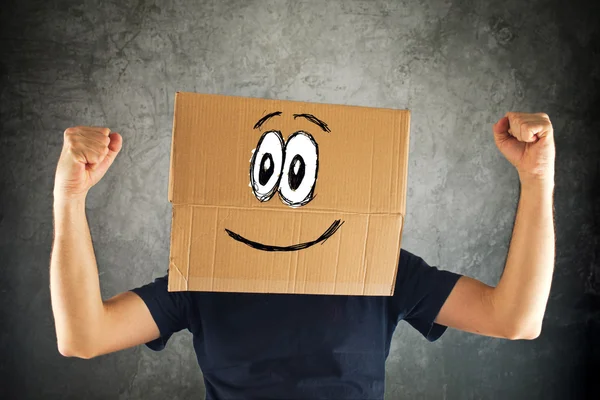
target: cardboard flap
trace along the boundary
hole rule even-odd
[[[169,290],[192,290],[215,291],[382,295],[392,295],[394,286],[399,252],[399,245],[403,221],[401,216],[360,214],[296,212],[290,220],[288,212],[255,209],[249,210],[225,207],[203,207],[183,205],[175,205],[173,212],[173,234],[169,283]],[[259,241],[265,245],[284,247],[291,243],[306,243],[316,240],[334,224],[339,226],[335,234],[323,241],[300,251],[290,252],[279,251],[263,252],[232,239],[229,235],[233,232],[251,241]]]

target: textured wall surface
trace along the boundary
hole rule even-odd
[[[556,132],[557,156],[556,214],[557,256],[555,278],[541,337],[534,342],[491,339],[451,330],[439,341],[431,345],[405,323],[397,329],[387,367],[387,398],[460,399],[577,399],[599,388],[591,378],[592,366],[598,367],[600,270],[600,118],[592,105],[600,92],[599,7],[553,1],[393,0],[275,1],[50,1],[4,0],[0,12],[0,348],[0,397],[60,399],[183,399],[204,397],[203,383],[187,331],[174,336],[166,350],[155,354],[143,346],[87,361],[60,357],[57,350],[49,297],[48,264],[52,238],[52,197],[53,175],[65,128],[74,125],[105,125],[123,134],[124,149],[105,178],[88,196],[88,215],[97,255],[103,295],[108,297],[164,274],[168,264],[171,207],[167,200],[168,167],[174,93],[179,90],[260,97],[412,109],[408,209],[403,246],[431,263],[495,284],[502,273],[519,190],[517,175],[492,144],[491,125],[508,110],[545,111],[551,116]]]

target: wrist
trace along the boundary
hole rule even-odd
[[[64,193],[60,193],[54,192],[53,207],[55,211],[63,209],[85,209],[86,193],[77,195],[71,195]]]
[[[553,178],[547,177],[524,178],[520,176],[521,192],[527,193],[532,192],[532,193],[545,194],[552,195],[554,190],[555,183]]]
[[[73,234],[73,232],[79,230],[80,222],[85,220],[85,196],[64,196],[55,194],[53,206],[54,234],[56,239]]]

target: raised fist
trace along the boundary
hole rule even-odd
[[[117,133],[111,133],[110,129],[99,127],[84,127],[80,126],[66,129],[64,133],[64,144],[58,164],[55,177],[54,195],[56,199],[85,198],[88,190],[102,178],[115,159],[122,146],[122,137]]]
[[[496,144],[501,153],[515,166],[523,183],[544,181],[550,183],[554,182],[555,149],[553,127],[547,114],[541,113],[532,114],[526,113],[509,112],[494,125],[493,130]]]

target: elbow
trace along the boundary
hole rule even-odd
[[[540,336],[541,332],[542,326],[541,322],[529,323],[524,323],[514,323],[509,325],[509,329],[505,332],[505,338],[512,340],[532,340],[536,339]]]
[[[56,329],[57,349],[62,356],[71,358],[90,359],[94,358],[102,354],[101,349],[99,345],[101,336],[98,324],[88,321],[84,321],[79,323],[75,323],[70,321],[62,321],[62,323],[56,323]]]
[[[88,346],[77,345],[60,339],[57,343],[58,350],[60,354],[64,357],[86,359],[92,359],[98,355]]]

